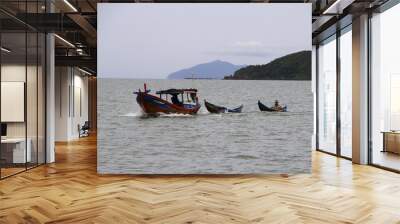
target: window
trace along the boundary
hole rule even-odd
[[[371,141],[372,139],[371,159],[373,164],[393,169],[400,170],[400,77],[400,65],[399,61],[400,43],[399,44],[400,34],[398,31],[398,21],[400,21],[400,5],[397,5],[384,12],[373,16],[371,20],[372,57],[371,90],[371,109],[370,114],[371,126]]]
[[[352,37],[351,26],[350,26],[342,30],[340,38],[340,123],[340,141],[341,145],[340,150],[342,156],[350,158],[352,157]]]
[[[318,146],[320,150],[332,153],[336,153],[336,75],[336,36],[333,36],[320,45],[318,49],[318,119]]]

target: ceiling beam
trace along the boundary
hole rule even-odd
[[[96,71],[97,63],[97,61],[95,57],[87,56],[55,56],[55,65],[58,66],[72,66],[87,67],[91,69],[92,71]]]
[[[78,25],[82,28],[83,31],[87,34],[89,38],[87,38],[88,43],[92,46],[96,46],[97,30],[90,24],[86,18],[79,14],[76,14],[74,13],[66,15]]]
[[[342,14],[344,10],[345,9],[355,1],[356,0],[336,0],[326,8],[323,12],[323,14]]]

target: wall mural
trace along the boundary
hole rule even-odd
[[[98,8],[98,172],[104,174],[251,174],[278,173],[309,173],[311,164],[311,141],[313,126],[313,99],[311,88],[311,4],[128,4],[113,4],[101,3]]]

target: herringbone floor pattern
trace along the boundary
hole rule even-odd
[[[317,152],[313,152],[313,173],[309,175],[280,176],[274,175],[251,176],[247,175],[201,176],[130,176],[126,175],[112,176],[101,176],[96,174],[96,139],[92,137],[66,144],[57,144],[56,163],[40,167],[7,179],[0,181],[0,223],[169,223],[216,223],[335,223],[400,223],[400,175],[381,170],[373,167],[353,165],[348,161]]]

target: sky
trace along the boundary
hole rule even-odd
[[[188,3],[166,3],[162,4],[148,3],[133,4],[129,3],[98,3],[98,77],[103,78],[137,78],[162,79],[167,77],[170,73],[199,64],[217,60],[225,61],[239,65],[265,64],[274,59],[290,53],[305,50],[311,50],[311,4],[225,3],[192,4]]]

